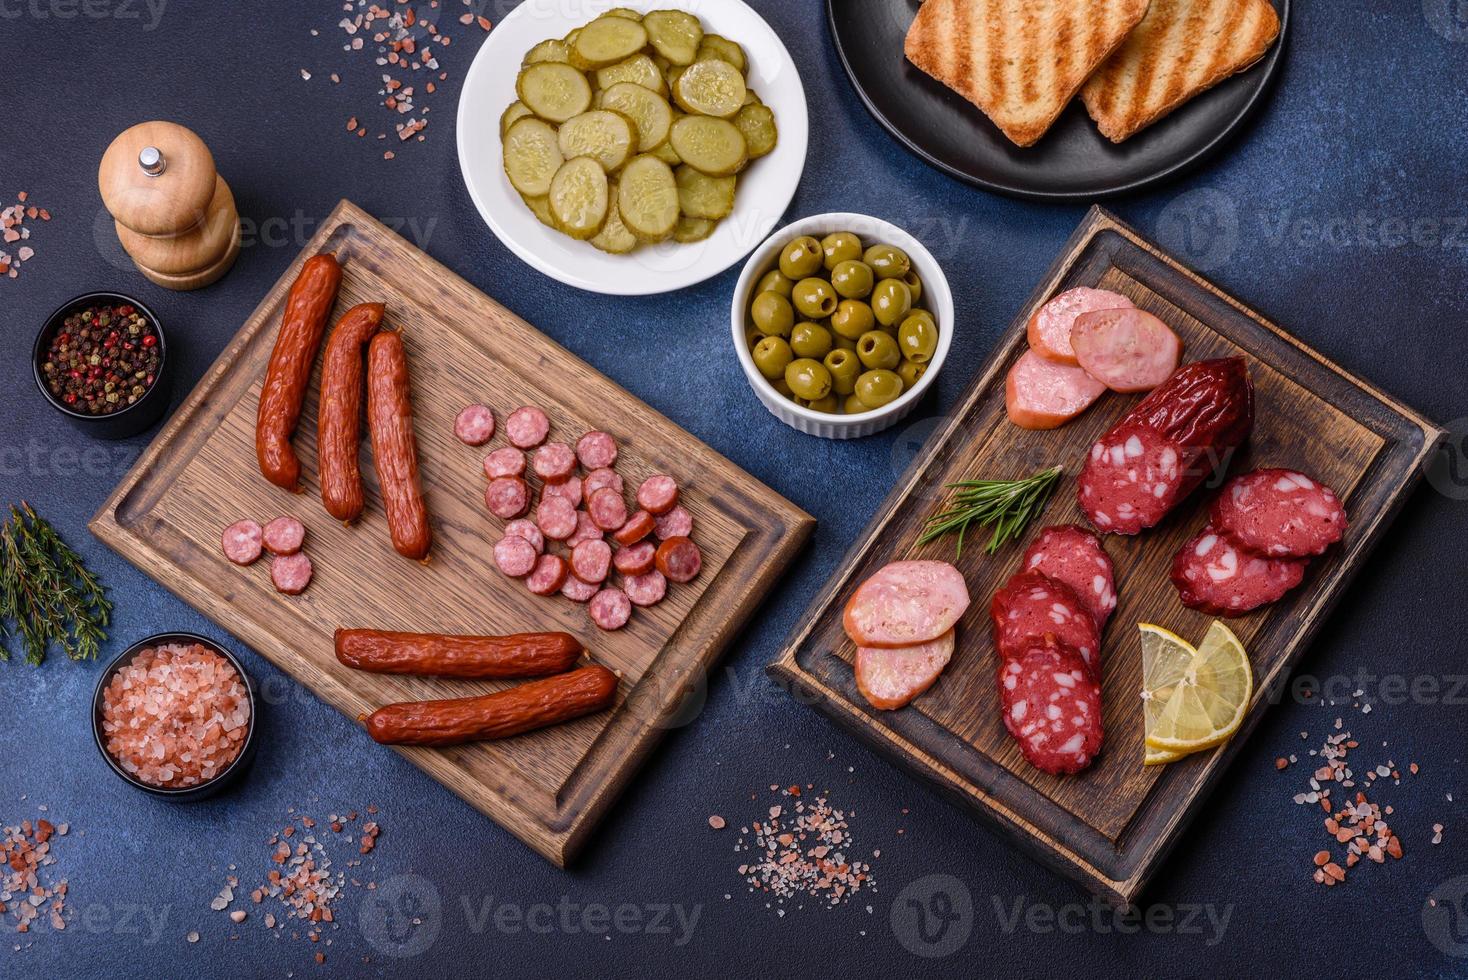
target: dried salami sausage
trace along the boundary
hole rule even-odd
[[[1348,523],[1344,507],[1334,491],[1302,473],[1285,469],[1270,468],[1256,470],[1232,479],[1212,502],[1211,525],[1227,533],[1232,540],[1259,555],[1274,558],[1317,556],[1342,537]]]
[[[1185,544],[1175,557],[1172,565],[1171,578],[1184,605],[1214,615],[1237,616],[1278,600],[1301,582],[1308,561],[1296,559],[1274,559],[1256,555],[1232,541],[1228,536],[1209,525],[1202,533]]]
[[[1113,567],[1109,557],[1094,533],[1077,525],[1063,525],[1043,528],[1026,551],[1021,566],[1024,571],[1037,571],[1068,586],[1085,601],[1098,630],[1103,630],[1117,604]]]
[[[1086,768],[1100,751],[1104,739],[1100,685],[1089,673],[1078,652],[1045,636],[1005,661],[997,677],[1004,724],[1027,760],[1042,771],[1056,775],[1073,774]]]

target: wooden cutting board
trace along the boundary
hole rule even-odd
[[[514,683],[460,682],[366,674],[344,668],[334,658],[332,632],[341,626],[452,633],[502,633],[563,629],[581,638],[595,659],[622,676],[616,704],[610,711],[511,739],[442,749],[407,748],[405,756],[558,865],[567,861],[642,761],[681,702],[741,627],[814,527],[813,519],[345,200],[279,281],[90,523],[95,535],[353,719],[388,702],[485,694]],[[389,325],[403,330],[409,358],[420,465],[436,541],[428,566],[402,559],[390,546],[368,448],[361,452],[369,505],[363,519],[348,529],[327,516],[320,501],[316,465],[316,378],[295,440],[307,492],[294,496],[268,484],[256,469],[254,435],[259,389],[277,333],[286,294],[306,257],[335,250],[345,270],[334,318],[358,302],[384,301]],[[504,442],[503,423],[508,412],[525,403],[541,406],[552,418],[552,437],[571,441],[592,428],[611,432],[620,444],[618,468],[631,492],[649,473],[666,472],[678,480],[704,560],[702,574],[651,609],[637,609],[626,629],[607,634],[591,624],[584,606],[561,597],[539,598],[494,569],[491,552],[504,524],[484,508],[482,456]],[[245,516],[264,522],[285,513],[304,521],[316,576],[307,593],[292,599],[273,590],[266,559],[245,570],[227,563],[219,548],[222,527]],[[472,401],[494,408],[502,430],[483,450],[464,446],[452,434],[456,412]]]
[[[973,386],[936,430],[796,628],[771,670],[904,766],[931,778],[1043,860],[1119,904],[1133,901],[1261,716],[1272,690],[1277,690],[1404,500],[1443,433],[1411,410],[1337,367],[1252,311],[1193,274],[1104,211],[1093,209],[990,357]],[[1142,397],[1107,394],[1083,416],[1054,431],[1025,431],[1009,423],[1005,414],[1004,376],[1026,347],[1026,324],[1033,310],[1057,293],[1080,285],[1120,291],[1173,326],[1186,344],[1185,361],[1245,355],[1256,388],[1256,422],[1251,443],[1232,463],[1231,474],[1262,465],[1295,466],[1335,487],[1347,504],[1351,525],[1343,541],[1312,564],[1302,585],[1280,602],[1229,623],[1251,654],[1256,683],[1255,698],[1240,733],[1222,747],[1167,766],[1144,767],[1138,622],[1157,622],[1198,643],[1212,618],[1182,606],[1167,574],[1175,551],[1206,524],[1207,489],[1200,490],[1158,527],[1135,538],[1108,536],[1103,541],[1115,564],[1120,601],[1103,641],[1104,750],[1090,769],[1075,777],[1052,777],[1026,764],[1002,724],[997,707],[996,660],[987,616],[990,597],[1017,569],[1023,550],[1043,525],[1086,521],[1076,502],[1076,479],[1091,444]],[[923,523],[947,498],[946,484],[967,479],[1012,479],[1053,464],[1066,467],[1060,487],[1021,540],[987,557],[984,532],[970,538],[959,563],[974,601],[962,621],[954,658],[936,685],[904,710],[877,712],[857,693],[853,678],[854,647],[841,628],[842,607],[857,585],[882,565],[905,558],[954,559],[952,537],[916,547]]]

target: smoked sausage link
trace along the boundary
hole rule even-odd
[[[260,394],[257,418],[256,443],[258,462],[262,473],[269,482],[292,492],[300,492],[300,464],[291,443],[302,409],[313,366],[342,277],[342,270],[335,256],[327,252],[307,259],[289,293],[280,328]]]
[[[489,695],[448,700],[405,702],[386,705],[365,718],[368,734],[379,744],[441,746],[508,737],[594,713],[611,705],[617,690],[617,678],[610,670],[596,664],[548,678],[529,682]]]
[[[581,642],[565,632],[526,633],[501,636],[479,636],[424,634],[363,629],[337,629],[334,639],[337,659],[346,666],[367,672],[474,679],[497,679],[539,677],[569,671],[583,651]]]
[[[365,498],[359,464],[360,423],[363,380],[363,349],[379,328],[385,309],[381,302],[354,306],[339,320],[328,339],[323,361],[318,419],[318,447],[321,490],[324,507],[331,516],[344,523],[355,521],[365,509]]]
[[[368,365],[368,418],[373,454],[393,546],[402,556],[415,560],[425,560],[431,547],[432,534],[419,480],[406,355],[399,332],[389,330],[378,333],[369,344]]]

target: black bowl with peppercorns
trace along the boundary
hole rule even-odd
[[[147,430],[161,418],[169,403],[165,340],[159,319],[145,305],[121,293],[95,292],[76,297],[61,306],[47,320],[35,342],[33,362],[35,378],[44,397],[80,430],[104,440],[124,439]]]

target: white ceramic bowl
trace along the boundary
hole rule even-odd
[[[470,197],[492,231],[514,254],[545,275],[577,288],[608,295],[650,295],[673,291],[699,283],[732,267],[775,227],[791,203],[805,166],[809,131],[808,108],[800,76],[790,55],[774,30],[742,0],[526,0],[496,24],[481,46],[465,78],[456,115],[459,164]],[[515,83],[525,52],[544,39],[562,37],[617,5],[644,11],[677,7],[699,16],[707,29],[741,43],[749,59],[749,84],[775,115],[780,139],[771,154],[752,162],[740,176],[735,208],[708,239],[699,243],[644,246],[627,255],[609,255],[542,225],[531,212],[505,176],[499,120],[506,107],[516,100]]]
[[[786,424],[806,434],[833,439],[848,439],[870,435],[889,427],[909,415],[939,374],[950,348],[955,325],[953,301],[949,285],[936,259],[919,241],[900,228],[879,218],[853,213],[829,213],[803,218],[778,230],[751,255],[736,286],[731,305],[732,341],[745,374],[756,395],[769,411]],[[766,273],[777,266],[780,252],[791,240],[807,234],[818,239],[840,230],[856,233],[865,244],[892,244],[907,253],[924,286],[920,306],[932,313],[939,327],[938,345],[929,366],[916,385],[884,407],[855,415],[834,415],[810,410],[781,395],[757,370],[745,340],[752,289]]]

